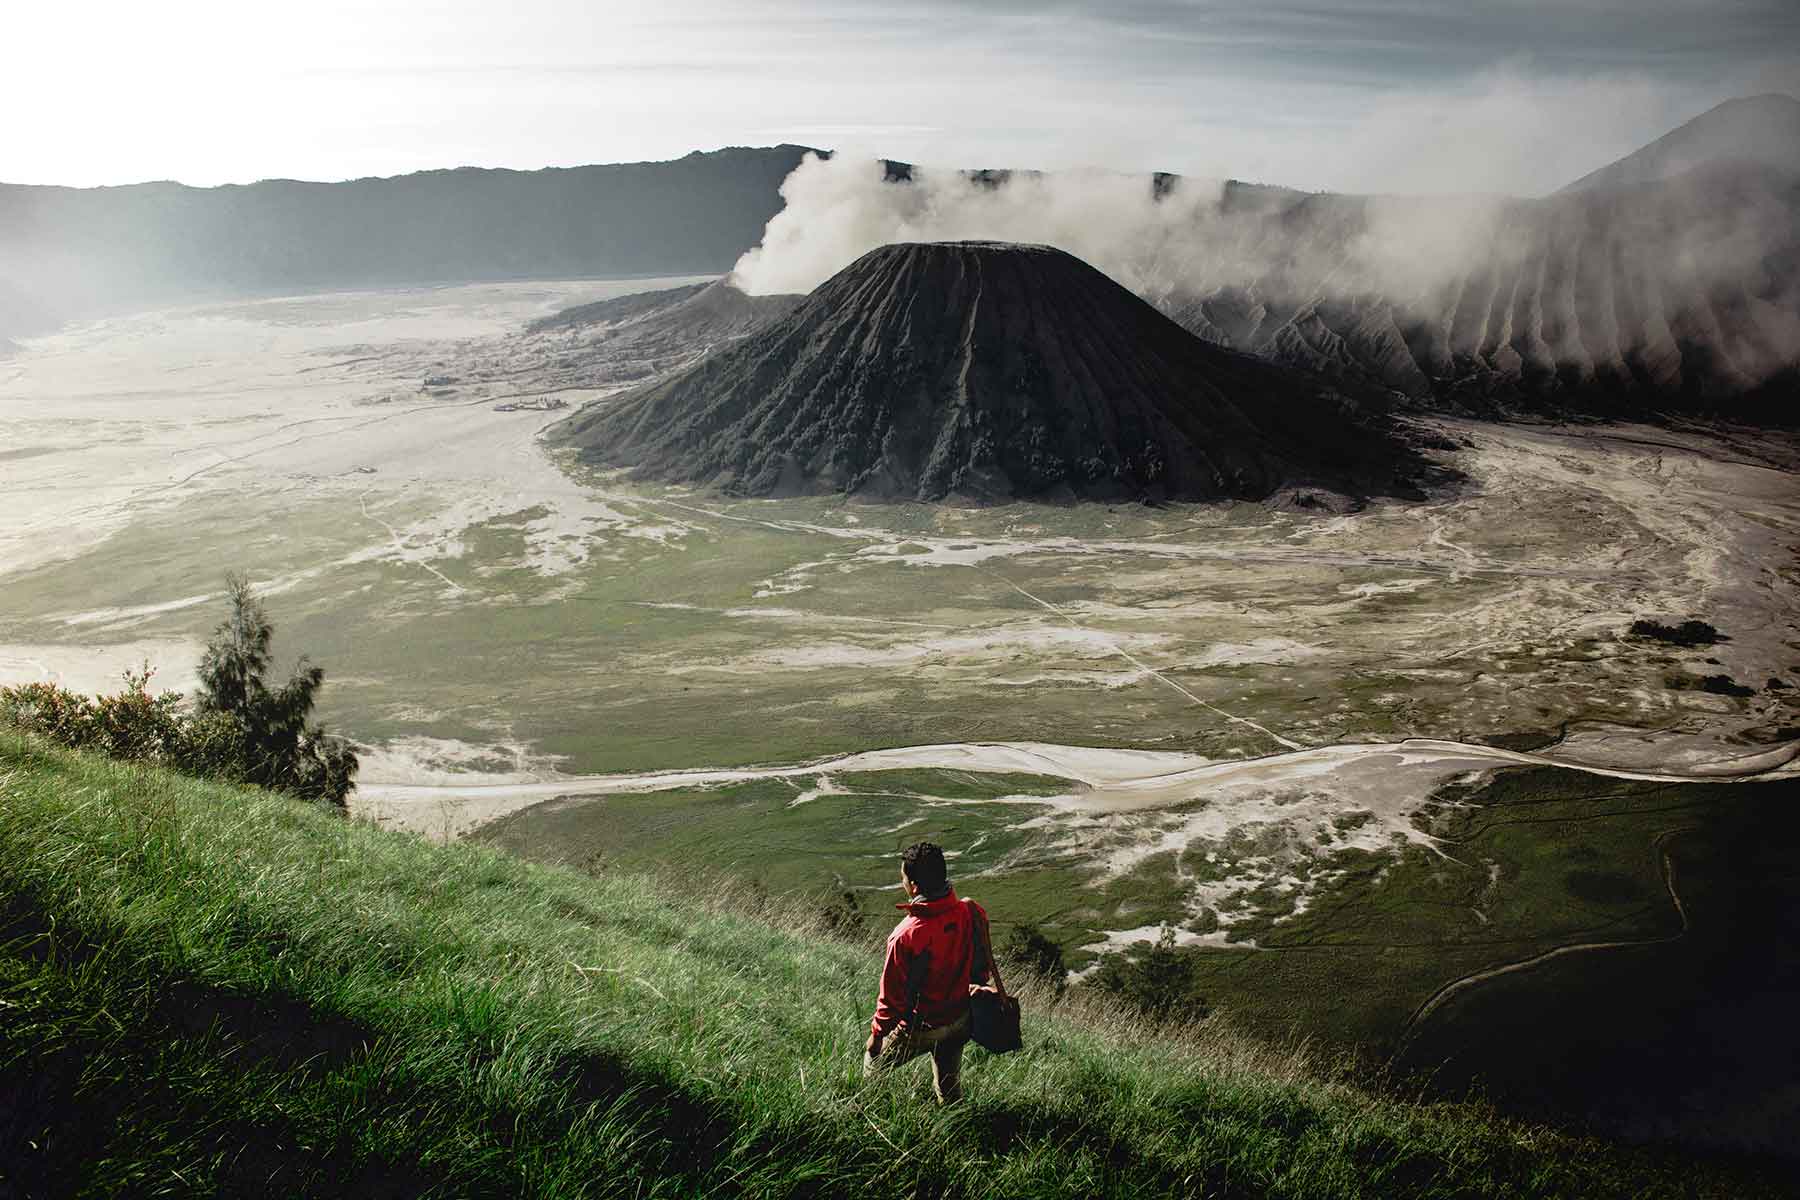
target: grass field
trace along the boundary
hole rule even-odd
[[[1435,845],[1294,855],[1283,879],[1318,877],[1319,892],[1305,905],[1285,885],[1255,888],[1234,899],[1226,938],[1196,952],[1203,996],[1240,1026],[1275,1041],[1301,1035],[1436,1074],[1452,1090],[1478,1082],[1511,1103],[1590,1115],[1632,1133],[1691,1136],[1712,1144],[1777,1146],[1782,1113],[1800,1121],[1782,1076],[1757,1065],[1800,1060],[1800,1035],[1774,1013],[1800,994],[1800,874],[1780,854],[1800,806],[1800,781],[1731,787],[1634,783],[1554,770],[1512,770],[1475,784],[1448,785],[1414,817]],[[1287,846],[1281,828],[1251,830],[1153,855],[1126,873],[1107,873],[1027,797],[1034,787],[1053,794],[1059,781],[935,771],[838,776],[830,794],[813,796],[814,776],[702,790],[560,800],[528,808],[483,829],[477,838],[518,854],[593,870],[721,869],[817,911],[850,888],[871,926],[890,920],[893,851],[924,836],[963,848],[952,864],[964,892],[982,899],[1001,930],[1029,920],[1061,943],[1072,967],[1086,966],[1101,931],[1168,924],[1192,928],[1192,887]],[[1464,977],[1582,944],[1596,946],[1460,991],[1415,1022],[1433,995]],[[1731,1098],[1714,1102],[1730,1119],[1695,1110],[1683,1097],[1701,1084]],[[1659,1064],[1651,1076],[1620,1089],[1636,1060]],[[980,800],[981,793],[1021,796],[1006,806]]]
[[[232,1194],[538,1196],[747,1194],[1375,1196],[1778,1195],[1783,1179],[1748,1161],[1702,1161],[1624,1148],[1501,1119],[1480,1106],[1410,1102],[1333,1079],[1327,1067],[1218,1029],[1161,1031],[1076,1004],[1055,1015],[1035,996],[1027,1051],[969,1064],[966,1103],[943,1113],[923,1103],[920,1071],[864,1086],[857,1059],[876,963],[872,948],[837,943],[795,924],[779,902],[773,922],[743,896],[707,905],[637,875],[549,869],[469,844],[446,846],[358,825],[291,801],[47,749],[0,731],[0,880],[6,900],[0,970],[0,1169],[15,1195]]]
[[[1054,809],[1029,803],[1032,792],[1051,796],[1067,789],[1068,780],[924,770],[850,773],[832,777],[830,795],[802,800],[817,778],[758,782],[700,791],[673,791],[549,802],[482,827],[475,839],[524,856],[589,870],[721,872],[821,907],[850,891],[872,926],[891,919],[895,854],[912,841],[935,840],[951,848],[953,872],[964,892],[989,907],[1000,931],[1029,920],[1063,943],[1072,966],[1084,965],[1092,953],[1082,948],[1105,931],[1180,917],[1188,896],[1164,861],[1098,881],[1088,854],[1055,831]]]
[[[1699,1145],[1791,1147],[1791,1131],[1800,1125],[1800,1098],[1793,1087],[1800,1040],[1792,1015],[1800,1009],[1800,868],[1791,851],[1800,840],[1800,781],[1732,789],[1724,796],[1704,787],[1631,786],[1581,793],[1530,776],[1497,782],[1483,808],[1453,814],[1462,847],[1516,866],[1524,875],[1492,914],[1495,931],[1542,931],[1543,941],[1509,944],[1503,961],[1532,963],[1450,995],[1404,1033],[1399,1062],[1432,1070],[1451,1089],[1475,1079],[1519,1109],[1581,1111],[1606,1128],[1640,1137],[1676,1135]],[[1532,962],[1547,945],[1575,946],[1614,943]]]

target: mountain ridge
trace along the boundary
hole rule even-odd
[[[206,189],[158,182],[92,190],[0,183],[0,337],[42,332],[70,319],[241,295],[545,278],[596,278],[725,272],[754,243],[781,203],[778,188],[809,147],[783,146],[699,152],[664,162],[540,169],[458,168],[329,183],[276,180]]]
[[[1730,99],[1686,122],[1644,146],[1571,182],[1553,195],[1583,190],[1655,182],[1721,160],[1754,162],[1789,170],[1800,170],[1800,100],[1780,92]]]
[[[1446,200],[1260,195],[1261,210],[1224,215],[1224,231],[1249,269],[1204,269],[1178,279],[1154,299],[1178,323],[1209,340],[1332,377],[1344,386],[1405,394],[1415,405],[1485,416],[1572,410],[1607,415],[1695,412],[1780,422],[1796,419],[1791,400],[1800,377],[1800,176],[1758,165],[1721,161],[1654,183],[1567,192],[1536,200],[1506,200],[1471,208],[1456,233],[1460,246],[1431,264],[1437,278],[1417,287],[1343,271],[1346,253],[1384,229],[1443,224],[1460,215]]]

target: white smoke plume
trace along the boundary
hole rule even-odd
[[[750,294],[805,293],[861,255],[882,245],[908,241],[991,240],[1051,245],[1082,258],[1134,292],[1156,300],[1199,280],[1264,279],[1276,273],[1302,288],[1378,288],[1391,293],[1411,293],[1434,285],[1457,268],[1472,247],[1489,242],[1501,201],[1442,197],[1424,201],[1307,197],[1287,190],[1238,187],[1229,201],[1223,181],[1164,176],[1160,189],[1153,176],[1097,171],[1013,174],[998,183],[960,171],[915,167],[910,182],[888,182],[882,161],[838,155],[828,159],[809,154],[780,188],[786,206],[768,224],[761,244],[740,257],[733,272],[733,283]],[[1267,221],[1276,211],[1309,200],[1343,209],[1338,219],[1313,224],[1290,241],[1270,242]]]
[[[1155,272],[1158,248],[1178,228],[1191,224],[1219,206],[1219,184],[1186,180],[1161,203],[1154,202],[1150,177],[1098,172],[1072,172],[1049,175],[1018,174],[999,185],[978,183],[962,172],[915,167],[910,185],[886,182],[883,162],[839,155],[826,160],[810,153],[780,188],[787,206],[769,222],[761,245],[746,253],[735,266],[734,281],[748,293],[806,292],[863,253],[893,242],[983,239],[1055,245],[1100,267],[1126,286],[1142,292]]]
[[[1488,196],[1352,196],[1186,178],[1085,171],[992,175],[914,167],[910,181],[889,181],[882,161],[841,155],[805,158],[780,189],[787,205],[768,223],[762,243],[737,261],[732,280],[750,294],[807,292],[866,252],[893,242],[979,239],[1052,245],[1083,259],[1207,338],[1319,369],[1352,358],[1397,387],[1416,392],[1426,387],[1421,370],[1441,374],[1476,356],[1499,371],[1652,372],[1659,387],[1680,386],[1686,345],[1704,346],[1694,364],[1728,389],[1750,386],[1800,361],[1800,281],[1778,264],[1795,252],[1799,185],[1729,162],[1657,186],[1526,199]]]

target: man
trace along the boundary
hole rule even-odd
[[[932,1057],[934,1090],[939,1104],[952,1104],[961,1098],[960,1076],[961,1056],[970,1035],[969,993],[972,983],[986,983],[992,966],[988,916],[978,904],[959,900],[950,885],[942,848],[927,841],[907,847],[901,855],[901,881],[909,902],[895,906],[906,913],[888,939],[877,1004],[865,1050],[865,1075],[897,1067],[929,1051]]]

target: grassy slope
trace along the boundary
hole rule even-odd
[[[1405,1104],[1325,1081],[1293,1056],[1272,1054],[1222,1032],[1174,1038],[1096,1012],[1049,1020],[1034,1002],[1029,1051],[998,1060],[974,1054],[965,1105],[941,1113],[928,1105],[921,1066],[878,1086],[861,1086],[857,1056],[876,966],[871,951],[684,899],[635,877],[590,878],[465,844],[443,848],[346,822],[287,800],[45,749],[0,730],[0,1191],[45,1194],[237,1193],[399,1195],[927,1194],[1340,1196],[1749,1194],[1758,1184],[1737,1167],[1669,1159],[1503,1122],[1478,1107]]]
[[[1038,923],[1062,943],[1072,966],[1084,965],[1101,930],[1183,919],[1186,897],[1167,854],[1122,875],[1097,879],[1097,834],[1090,823],[1026,802],[991,804],[993,796],[1055,795],[1072,787],[1070,781],[1027,775],[983,775],[938,769],[833,774],[834,795],[796,805],[795,798],[818,783],[817,777],[756,781],[717,788],[560,799],[533,805],[474,831],[471,838],[537,861],[631,872],[720,871],[779,892],[797,891],[817,900],[835,900],[850,886],[871,925],[886,925],[893,911],[894,855],[912,841],[928,839],[961,849],[954,872],[994,915],[1002,940],[1017,920]],[[1034,819],[1049,822],[1048,830],[1024,828]]]

